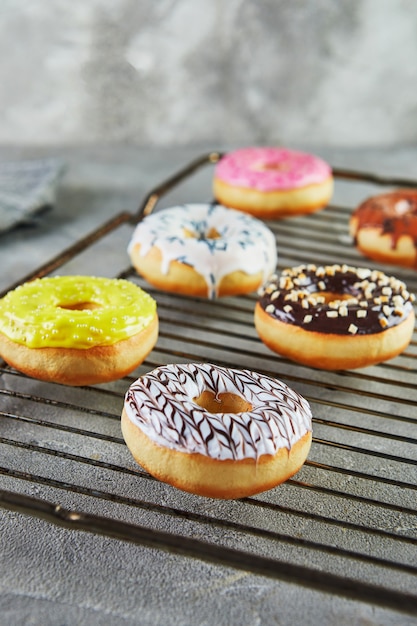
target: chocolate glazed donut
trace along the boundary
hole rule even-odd
[[[409,293],[404,282],[378,271],[341,265],[321,267],[313,265],[304,265],[284,270],[280,278],[273,276],[265,287],[255,309],[255,325],[262,340],[271,349],[300,363],[323,369],[338,369],[362,367],[389,359],[399,354],[409,343],[414,327],[414,295]]]

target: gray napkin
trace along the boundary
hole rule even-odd
[[[18,224],[29,221],[38,213],[47,207],[54,206],[59,180],[64,168],[63,162],[58,159],[41,159],[26,161],[0,163],[0,232],[9,230]]]

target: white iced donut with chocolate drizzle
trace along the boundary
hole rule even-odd
[[[188,204],[168,208],[147,216],[137,225],[128,247],[128,252],[135,270],[150,283],[160,289],[185,295],[211,298],[249,293],[258,289],[275,269],[277,260],[275,236],[265,224],[249,215],[214,204]]]
[[[134,382],[126,393],[121,423],[124,439],[135,460],[155,477],[188,492],[218,498],[239,498],[269,489],[285,481],[299,470],[307,458],[312,439],[312,417],[309,404],[303,397],[279,380],[252,371],[224,368],[208,363],[161,366]]]

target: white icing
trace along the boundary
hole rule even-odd
[[[129,419],[157,444],[182,452],[197,453],[219,460],[232,459],[257,458],[266,454],[274,455],[281,447],[289,449],[303,436],[311,430],[311,412],[308,402],[296,392],[280,381],[248,370],[227,369],[209,364],[163,365],[133,383],[126,394],[124,408]],[[210,391],[215,395],[226,393],[237,395],[249,402],[252,407],[250,411],[239,413],[210,413],[193,401],[204,391]]]
[[[402,199],[402,200],[397,201],[394,206],[394,210],[398,215],[402,215],[406,213],[410,210],[411,206],[410,202],[406,199]]]
[[[207,284],[209,297],[215,297],[222,278],[230,273],[240,270],[250,275],[262,272],[264,282],[275,269],[277,262],[277,257],[275,236],[269,228],[259,220],[241,212],[215,204],[187,204],[161,210],[144,218],[136,227],[128,247],[129,255],[135,244],[140,244],[140,255],[145,256],[153,246],[158,247],[162,255],[162,274],[168,272],[171,261],[176,260],[191,266],[204,277]],[[213,228],[220,237],[209,238]],[[186,230],[195,236],[185,236]]]

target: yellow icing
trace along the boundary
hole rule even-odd
[[[156,313],[156,302],[152,297],[137,286],[126,280],[84,276],[57,276],[57,277],[37,279],[19,286],[0,300],[0,331],[11,340],[30,348],[58,347],[67,348],[86,349],[96,346],[111,345],[139,333],[150,324]]]

